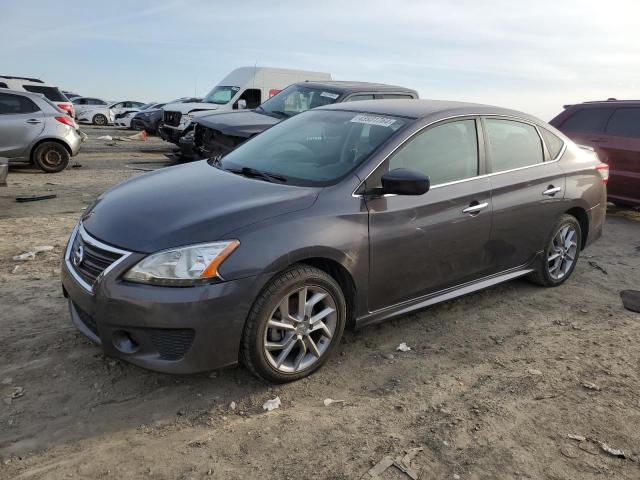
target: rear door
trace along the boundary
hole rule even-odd
[[[501,117],[484,117],[483,121],[487,150],[487,167],[492,191],[493,213],[490,247],[492,273],[501,272],[527,264],[537,252],[543,250],[546,238],[557,219],[562,212],[565,186],[565,176],[556,158],[550,158],[548,152],[536,127],[527,121]],[[560,150],[558,157],[563,154]]]
[[[432,125],[418,132],[378,167],[365,183],[366,192],[375,192],[381,185],[380,178],[389,170],[407,168],[430,176],[432,187],[426,194],[418,196],[386,196],[364,195],[369,212],[370,250],[370,284],[369,307],[372,311],[431,293],[484,276],[489,267],[486,251],[490,236],[491,218],[490,182],[483,174],[483,150],[478,119],[470,117]]]
[[[577,143],[590,146],[598,150],[602,143],[606,142],[605,128],[609,119],[614,111],[614,107],[587,107],[577,109],[569,116],[557,128],[568,136]]]
[[[0,156],[11,158],[21,158],[26,156],[28,148],[42,131],[44,127],[44,114],[34,102],[23,96],[0,92]]]
[[[640,203],[640,107],[623,107],[615,110],[609,119],[605,130],[606,136],[599,145],[601,160],[607,163],[610,169],[610,175],[607,187],[609,197],[620,202],[633,204]]]

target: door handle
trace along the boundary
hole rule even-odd
[[[26,123],[31,124],[39,124],[43,122],[40,120],[34,119],[30,119],[26,121]]]
[[[462,213],[465,213],[473,215],[478,213],[482,210],[489,206],[487,202],[481,203],[473,202],[470,206],[462,210]]]
[[[557,193],[559,193],[562,189],[559,187],[555,187],[552,185],[550,185],[547,190],[543,191],[542,194],[548,196],[553,196]]]

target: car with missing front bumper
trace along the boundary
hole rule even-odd
[[[305,112],[274,126],[223,157],[172,167],[131,179],[103,194],[83,215],[69,240],[62,267],[62,284],[75,325],[109,354],[152,370],[175,373],[200,372],[243,362],[253,373],[270,382],[298,380],[319,368],[334,352],[345,327],[359,327],[411,312],[524,275],[542,286],[558,287],[572,275],[581,251],[601,235],[605,216],[607,169],[592,151],[580,148],[553,127],[522,112],[457,102],[383,100],[336,104]]]
[[[182,159],[206,158],[227,153],[254,136],[282,121],[310,109],[335,103],[380,99],[418,99],[418,94],[415,90],[404,87],[377,83],[352,81],[306,81],[290,85],[255,109],[221,113],[203,114],[197,117],[179,140],[180,152]]]

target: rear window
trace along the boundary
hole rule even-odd
[[[492,172],[499,172],[537,164],[544,161],[543,155],[542,142],[535,128],[531,125],[516,121],[496,119],[487,119],[486,124],[491,157]]]
[[[609,120],[605,133],[615,136],[636,138],[640,138],[640,108],[620,108],[615,111]]]
[[[557,136],[544,128],[540,128],[539,130],[544,140],[552,160],[556,158],[560,152],[562,148],[564,143],[562,139]]]
[[[0,115],[22,114],[33,113],[39,111],[37,105],[27,98],[19,95],[14,95],[6,93],[0,93]]]
[[[8,85],[6,83],[2,82],[0,82],[0,88],[8,88]]]
[[[586,108],[577,111],[566,120],[563,123],[560,128],[564,132],[602,133],[604,132],[607,121],[613,112],[613,108]]]
[[[43,94],[46,98],[52,101],[57,102],[68,102],[68,99],[55,87],[45,86],[27,85],[23,85],[23,87],[26,91]]]

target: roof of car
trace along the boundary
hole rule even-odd
[[[42,80],[34,78],[24,77],[14,76],[10,76],[0,75],[0,78],[8,79],[23,80],[24,80],[36,83],[44,83]]]
[[[563,106],[565,109],[568,108],[580,106],[594,106],[613,105],[617,105],[617,106],[626,104],[631,105],[640,105],[640,100],[621,100],[613,98],[608,98],[610,99],[604,100],[586,101],[581,103],[573,104],[568,104]]]
[[[304,85],[317,88],[330,88],[333,90],[339,90],[344,93],[349,93],[361,91],[391,91],[395,92],[399,91],[417,94],[415,90],[405,87],[386,84],[356,81],[338,81],[328,80],[326,81],[312,81],[298,82],[298,84]]]
[[[368,100],[364,101],[336,103],[317,108],[323,110],[341,110],[407,117],[416,119],[438,115],[446,116],[469,115],[503,115],[522,118],[541,123],[546,123],[533,116],[519,111],[494,106],[463,102],[436,100],[422,100],[391,99],[387,100]]]

